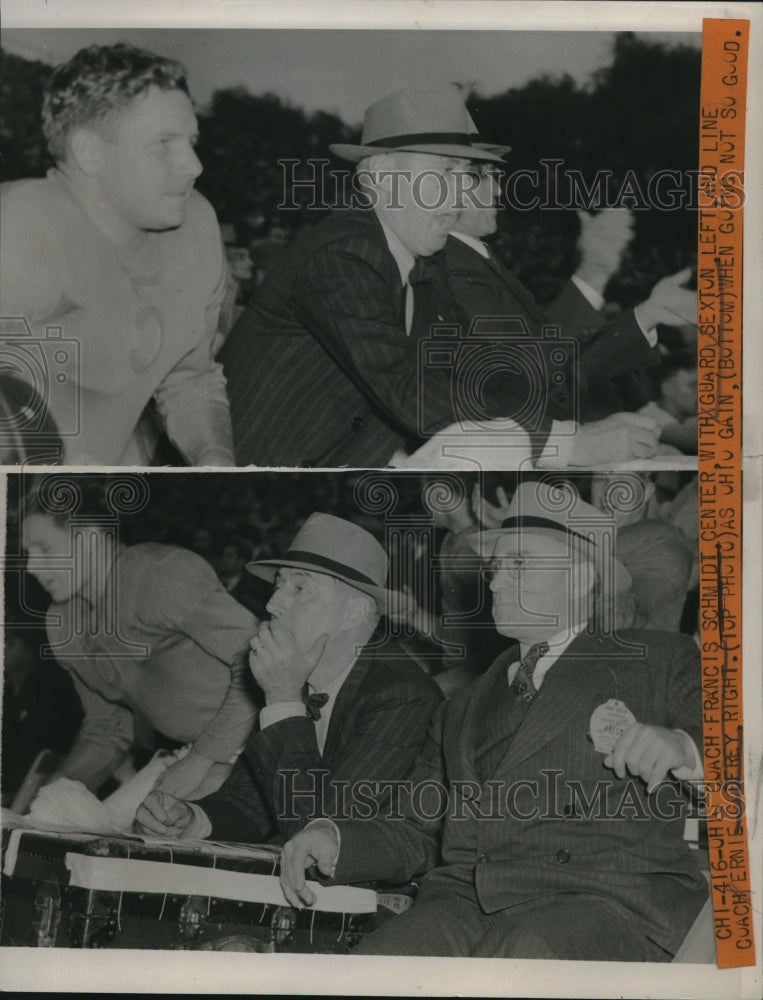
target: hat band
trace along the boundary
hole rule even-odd
[[[376,587],[382,586],[374,580],[362,573],[344,564],[312,552],[297,550],[289,550],[284,558],[285,560],[311,563],[331,574],[351,579],[357,582]]]
[[[525,516],[509,517],[502,522],[501,529],[505,530],[513,528],[541,528],[553,530],[563,534],[572,535],[590,544],[596,544],[593,540],[550,519],[534,516]]]
[[[440,144],[473,146],[470,133],[446,132],[427,132],[425,133],[411,133],[382,138],[363,142],[363,145],[375,147],[394,147],[415,144]]]

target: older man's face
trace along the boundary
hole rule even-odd
[[[305,654],[321,635],[335,636],[343,629],[348,601],[355,592],[340,581],[327,575],[289,567],[281,567],[276,578],[276,589],[267,606],[267,610],[294,639],[299,650]]]
[[[453,230],[480,239],[495,232],[497,227],[497,209],[500,192],[500,171],[487,166],[472,167],[473,172],[470,176],[471,184],[464,186],[464,207],[457,220]]]
[[[436,155],[413,153],[395,153],[388,157],[388,176],[381,175],[378,182],[376,207],[379,214],[405,247],[415,256],[429,256],[441,249],[456,222],[464,186],[463,175],[468,167],[468,160]]]
[[[592,593],[595,581],[594,565],[574,551],[563,536],[558,539],[542,533],[525,532],[499,536],[490,564],[490,589],[493,595],[492,613],[496,628],[501,634],[532,642],[546,640],[556,634],[588,620]]]

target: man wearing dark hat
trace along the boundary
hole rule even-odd
[[[317,820],[287,844],[283,851],[282,884],[291,905],[310,905],[314,899],[304,880],[304,868],[312,863],[341,883],[375,878],[404,880],[425,871],[414,909],[381,927],[359,948],[363,953],[633,961],[670,961],[707,897],[707,886],[683,840],[682,796],[676,781],[700,778],[701,719],[699,654],[691,638],[674,634],[610,628],[618,600],[629,587],[628,572],[613,555],[614,521],[580,500],[572,489],[524,482],[517,491],[501,529],[475,536],[475,548],[489,559],[494,621],[499,632],[519,638],[473,686],[456,692],[437,714],[410,780],[412,794],[402,823]]]
[[[386,466],[397,451],[406,451],[472,413],[466,368],[422,360],[421,346],[435,324],[463,325],[463,317],[450,291],[444,269],[431,266],[429,258],[443,247],[463,200],[464,172],[471,162],[501,163],[500,156],[473,143],[474,127],[457,85],[397,92],[374,103],[366,112],[361,145],[334,144],[332,152],[357,164],[356,180],[366,195],[366,206],[337,212],[295,241],[287,256],[272,269],[231,332],[220,355],[227,378],[237,463],[271,466]],[[494,366],[479,387],[480,417],[512,418],[534,392],[529,373],[505,364]],[[644,417],[624,420],[639,432],[618,433],[618,459],[653,454],[657,438],[654,422]],[[552,399],[520,426],[530,435],[532,456],[543,454],[555,415]],[[571,464],[588,464],[601,457],[601,429],[587,429],[572,438],[566,456]]]
[[[263,624],[251,644],[250,667],[264,698],[258,724],[232,774],[220,791],[193,804],[153,791],[137,812],[138,825],[147,832],[164,835],[256,842],[276,836],[288,838],[312,818],[342,814],[344,795],[356,794],[361,784],[369,789],[406,777],[424,738],[429,719],[441,696],[435,683],[393,642],[383,642],[378,622],[396,595],[385,587],[388,560],[383,548],[370,534],[350,521],[318,512],[306,520],[285,557],[252,563],[247,568],[259,577],[275,582],[275,591],[267,606],[272,620]],[[379,808],[389,801],[390,789],[378,791]]]
[[[491,164],[474,164],[475,184],[444,247],[449,286],[470,322],[482,317],[494,317],[500,322],[519,317],[524,323],[527,335],[540,340],[544,325],[559,325],[563,339],[573,339],[580,346],[574,383],[579,391],[579,403],[572,398],[568,382],[559,403],[574,419],[595,420],[624,407],[622,398],[610,380],[659,362],[656,326],[660,324],[676,326],[696,320],[696,293],[682,287],[690,276],[687,270],[658,281],[647,300],[605,324],[600,313],[605,285],[618,266],[622,254],[631,236],[632,217],[626,209],[605,209],[594,216],[579,211],[581,230],[579,241],[581,260],[577,270],[545,315],[530,292],[510,273],[484,239],[496,233],[500,185],[498,168]],[[510,147],[490,147],[505,156]],[[547,344],[547,353],[556,347],[551,339]],[[555,386],[548,384],[548,392],[555,392]]]

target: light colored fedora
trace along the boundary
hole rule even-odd
[[[369,532],[352,522],[326,513],[312,513],[299,530],[286,554],[281,558],[260,560],[246,564],[247,571],[272,583],[279,567],[291,567],[332,576],[375,599],[382,611],[400,596],[385,588],[388,566],[387,554],[379,543]]]
[[[490,558],[500,537],[514,533],[539,533],[560,540],[571,540],[578,552],[588,557],[595,565],[603,583],[616,593],[629,590],[632,582],[631,574],[615,555],[616,523],[613,515],[583,501],[572,487],[555,487],[543,482],[532,481],[520,484],[513,495],[507,514],[500,527],[471,534],[468,539],[473,548],[485,558]]]
[[[330,145],[330,151],[343,158],[355,162],[375,153],[396,151],[427,153],[490,162],[502,162],[501,156],[491,151],[492,147],[478,145],[474,140],[480,138],[465,105],[460,88],[455,83],[433,87],[411,88],[396,92],[377,101],[368,108],[365,114],[360,145],[339,143]]]
[[[468,117],[470,128],[470,138],[473,146],[481,150],[489,152],[502,159],[512,150],[511,146],[491,144],[484,142],[470,114]]]

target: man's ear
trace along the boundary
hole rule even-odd
[[[78,127],[73,130],[69,140],[69,157],[86,176],[95,176],[99,172],[103,157],[103,146],[104,140],[94,130],[84,127]]]
[[[396,159],[394,153],[388,152],[379,152],[363,158],[357,165],[356,172],[356,182],[362,190],[371,190],[388,182],[389,178],[384,176],[380,179],[378,175],[382,173],[387,174],[395,169]]]
[[[357,627],[371,618],[376,612],[376,604],[370,596],[359,593],[349,597],[345,606],[342,625],[343,630],[347,631]]]

